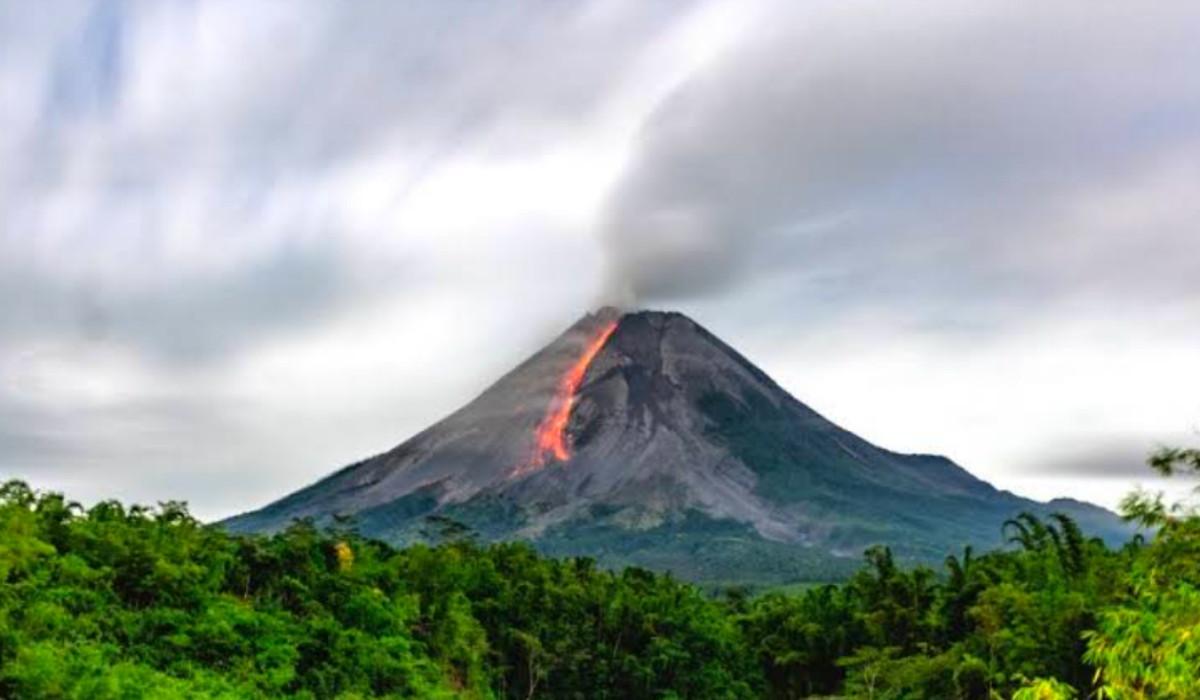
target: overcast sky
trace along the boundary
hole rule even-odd
[[[580,1],[0,0],[0,473],[81,499],[188,500],[201,518],[216,518],[263,504],[351,461],[388,449],[461,404],[599,302],[683,310],[755,361],[799,398],[850,430],[893,450],[944,453],[997,486],[1042,499],[1068,494],[1111,506],[1146,474],[1141,461],[1157,444],[1200,443],[1200,5],[1178,2],[803,0],[715,2]]]

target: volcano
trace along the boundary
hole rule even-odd
[[[350,518],[361,533],[402,545],[428,536],[430,515],[454,519],[487,541],[524,539],[548,553],[592,556],[605,566],[640,565],[702,582],[753,583],[834,579],[857,567],[862,549],[878,543],[913,561],[935,561],[965,545],[1000,546],[1002,522],[1022,512],[1063,512],[1077,519],[1086,531],[1117,539],[1125,533],[1116,516],[1101,508],[1066,499],[1041,504],[992,487],[943,456],[892,453],[842,429],[793,397],[740,354],[683,314],[647,311],[624,313],[608,308],[588,315],[458,411],[390,451],[349,466],[262,509],[225,522],[235,532],[273,532],[302,517],[320,524]]]

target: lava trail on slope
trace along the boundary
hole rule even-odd
[[[521,476],[545,466],[550,457],[560,462],[569,461],[571,454],[567,431],[571,414],[577,399],[577,392],[589,367],[619,325],[614,321],[604,326],[589,343],[583,353],[560,379],[545,416],[535,431],[535,451],[532,457],[513,471],[513,476]]]

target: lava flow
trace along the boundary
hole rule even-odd
[[[611,322],[602,328],[598,335],[591,341],[582,355],[560,379],[546,415],[536,429],[535,438],[536,451],[530,463],[518,468],[515,473],[520,475],[544,465],[549,454],[559,461],[567,461],[571,455],[566,432],[572,410],[577,399],[577,392],[588,368],[618,326],[616,322]]]

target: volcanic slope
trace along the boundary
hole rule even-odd
[[[943,456],[895,454],[838,427],[789,394],[737,352],[690,319],[678,313],[601,311],[587,316],[458,411],[390,451],[348,467],[265,508],[225,521],[231,531],[271,532],[305,516],[326,524],[336,516],[350,516],[361,533],[400,544],[428,536],[434,514],[465,524],[485,540],[528,539],[548,553],[592,556],[605,566],[637,564],[704,582],[756,583],[837,578],[857,566],[863,548],[879,543],[912,560],[937,560],[964,545],[1000,546],[1002,522],[1022,512],[1063,512],[1076,518],[1087,532],[1118,540],[1125,531],[1114,515],[1095,506],[1068,500],[1039,503],[997,490]]]

